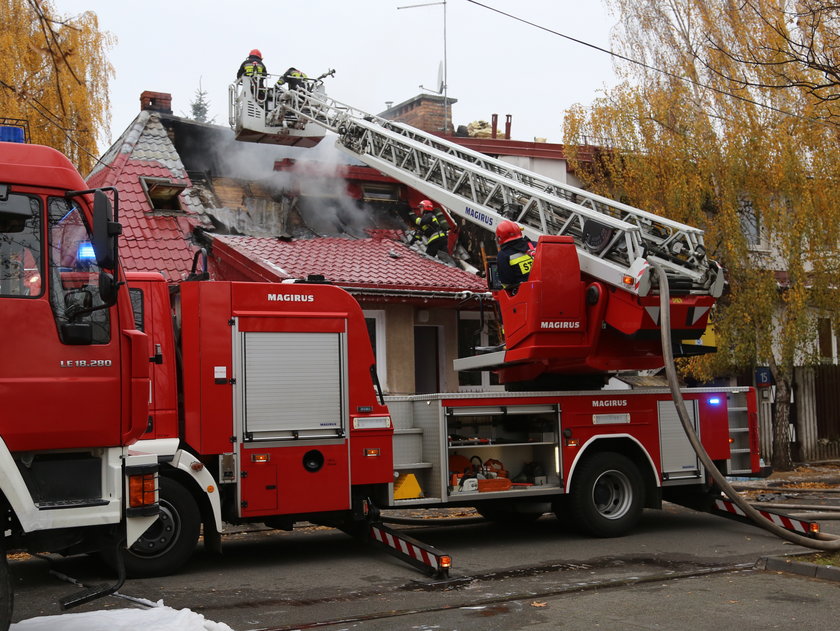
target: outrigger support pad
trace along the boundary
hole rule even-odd
[[[381,523],[370,523],[368,537],[370,542],[376,544],[394,556],[399,558],[437,579],[448,579],[451,564],[451,557],[432,546],[421,542],[407,535],[400,533]]]

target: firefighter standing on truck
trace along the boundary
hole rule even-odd
[[[505,290],[515,292],[519,284],[527,280],[534,260],[535,247],[532,241],[524,237],[520,226],[509,220],[504,220],[497,225],[496,232],[496,238],[499,248],[497,259],[498,278]]]
[[[434,211],[433,205],[430,200],[422,200],[418,205],[415,211],[416,216],[414,220],[416,228],[410,242],[413,243],[422,238],[426,244],[426,254],[433,257],[445,246],[447,241],[446,234],[446,229],[438,219]]]

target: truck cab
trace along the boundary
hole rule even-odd
[[[0,331],[3,352],[0,361],[0,504],[8,549],[21,547],[36,551],[89,551],[127,537],[132,542],[157,516],[156,457],[130,451],[146,427],[150,386],[145,334],[135,328],[128,292],[120,288],[116,243],[119,225],[113,218],[114,208],[103,190],[86,191],[85,182],[65,156],[50,147],[0,141]]]

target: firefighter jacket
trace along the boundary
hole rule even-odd
[[[533,263],[535,250],[533,242],[524,237],[502,244],[497,256],[497,267],[499,279],[504,289],[510,289],[527,280]]]
[[[263,76],[267,75],[266,66],[263,64],[262,59],[254,55],[250,55],[241,65],[237,73],[237,79],[243,76]]]
[[[415,218],[415,222],[416,230],[412,239],[413,242],[422,236],[427,244],[431,243],[446,236],[446,231],[436,216],[434,212],[430,211],[424,211],[421,217]]]
[[[307,79],[307,75],[293,67],[290,67],[282,76],[278,78],[276,85],[281,86],[288,83],[289,89],[297,89],[303,85],[303,80]]]

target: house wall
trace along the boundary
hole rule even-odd
[[[438,326],[440,385],[440,391],[458,391],[458,375],[451,366],[457,357],[457,311],[453,309],[431,308],[401,303],[390,304],[361,302],[363,309],[385,311],[385,353],[386,369],[385,388],[388,394],[403,395],[415,393],[415,359],[414,326]]]
[[[573,185],[578,185],[574,182],[568,181],[567,170],[567,164],[565,160],[548,159],[542,158],[522,156],[499,156],[499,159],[520,168],[525,169],[556,180],[562,183],[567,183]]]

